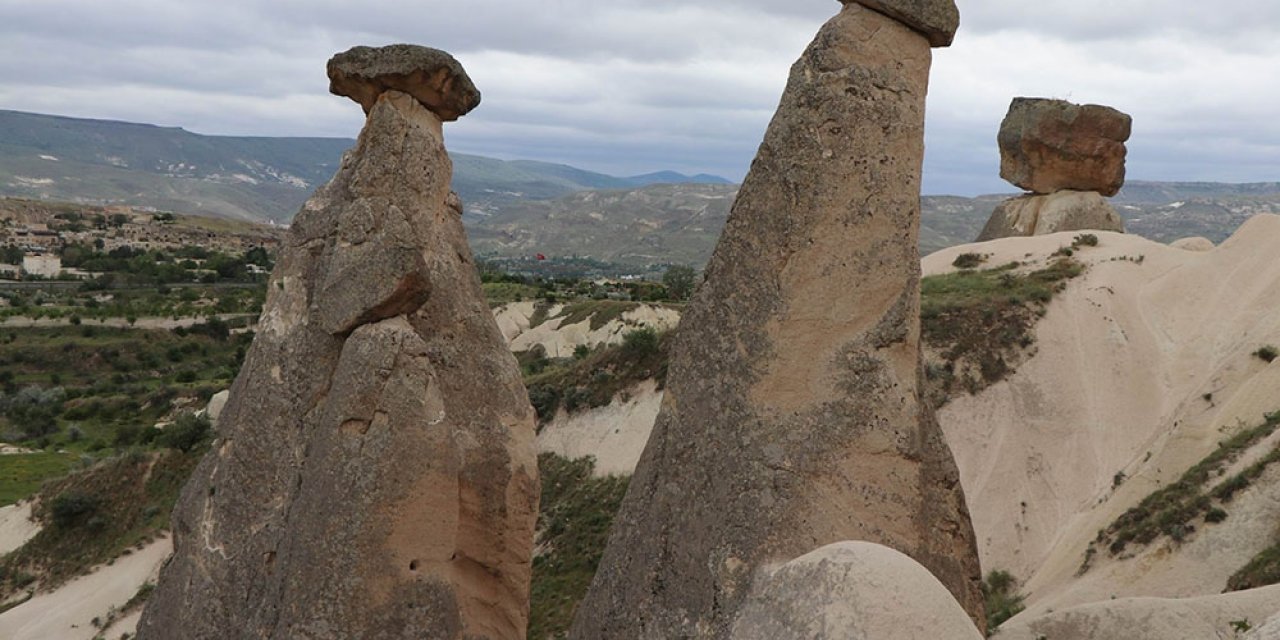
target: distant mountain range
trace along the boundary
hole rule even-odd
[[[288,222],[314,188],[328,180],[336,171],[343,153],[355,143],[353,139],[205,136],[175,128],[111,121],[82,119],[0,110],[0,195],[101,204],[130,204],[174,211],[260,221]],[[662,183],[729,184],[724,178],[706,175],[689,176],[669,171],[629,177],[616,177],[558,164],[525,160],[509,161],[463,154],[451,154],[455,162],[454,187],[466,202],[505,202],[514,199],[546,199],[588,189],[624,189]]]
[[[0,195],[101,204],[122,204],[264,222],[288,223],[310,192],[335,172],[343,152],[355,143],[349,139],[202,136],[178,128],[70,118],[0,110]],[[580,257],[622,265],[703,264],[711,254],[738,188],[721,177],[663,172],[621,178],[554,163],[454,154],[454,187],[467,205],[466,222],[478,255],[518,259],[539,253],[554,257]],[[1248,218],[1259,213],[1280,213],[1280,183],[1240,184],[1130,181],[1113,201],[1130,232],[1163,242],[1194,235],[1221,242]],[[922,199],[921,253],[973,241],[999,202],[1012,194],[973,197],[929,196]]]

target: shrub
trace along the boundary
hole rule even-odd
[[[95,516],[101,504],[100,498],[77,491],[70,491],[56,497],[50,506],[50,512],[54,526],[63,529],[69,529],[85,524]]]
[[[1266,345],[1255,351],[1253,355],[1269,363],[1273,362],[1278,357],[1280,357],[1280,349],[1273,345]]]
[[[207,417],[188,413],[180,415],[175,422],[167,427],[156,438],[157,443],[163,447],[179,450],[187,454],[210,438],[212,427],[211,422]]]
[[[656,331],[648,326],[625,333],[623,340],[623,350],[632,356],[639,357],[649,355],[657,352],[659,347],[659,339]]]
[[[982,584],[982,589],[989,628],[993,631],[1001,624],[1025,609],[1025,597],[1016,593],[1017,581],[1011,574],[1005,571],[995,570],[987,574]]]
[[[1076,248],[1083,246],[1096,247],[1099,243],[1098,237],[1094,234],[1082,234],[1075,237],[1072,246]]]
[[[986,256],[976,253],[963,253],[956,257],[952,264],[953,267],[960,269],[974,269],[986,261]]]

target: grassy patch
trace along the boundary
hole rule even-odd
[[[566,305],[556,317],[562,318],[560,326],[567,326],[580,323],[590,319],[590,330],[597,330],[612,321],[618,319],[624,314],[639,307],[639,303],[610,300],[583,300]]]
[[[1018,263],[980,271],[963,271],[924,278],[922,282],[921,312],[922,336],[925,344],[940,355],[942,362],[931,363],[928,369],[931,393],[938,400],[946,399],[957,385],[972,394],[1009,375],[1035,341],[1032,329],[1055,294],[1063,289],[1066,281],[1081,274],[1084,266],[1069,259],[1060,259],[1043,269],[1027,273],[1017,273]]]
[[[168,527],[169,516],[179,493],[204,451],[200,447],[188,454],[174,449],[149,453],[138,451],[121,455],[47,484],[41,491],[39,505],[34,515],[44,526],[30,542],[0,560],[0,575],[8,578],[0,583],[0,600],[10,597],[24,587],[13,578],[17,576],[39,576],[41,590],[50,589],[150,542]]]
[[[561,407],[570,413],[582,409],[605,406],[618,394],[643,381],[653,379],[661,386],[665,381],[671,333],[658,334],[651,329],[639,329],[624,336],[624,344],[599,349],[579,359],[545,361],[540,369],[525,378],[531,401],[541,422],[549,421]]]
[[[1017,581],[1012,575],[1005,571],[996,570],[987,574],[983,581],[981,586],[985,601],[985,609],[990,634],[997,630],[1000,625],[1025,609],[1025,596],[1017,593]]]
[[[531,611],[528,638],[539,640],[565,637],[577,605],[588,589],[604,550],[611,524],[626,492],[628,479],[623,477],[592,478],[591,473],[595,462],[589,458],[570,460],[551,454],[540,454],[539,459],[542,493],[537,542],[540,553],[534,558],[531,594]]]
[[[11,505],[36,493],[45,481],[66,475],[73,467],[78,459],[78,455],[61,453],[39,452],[40,453],[17,455],[0,455],[0,507]]]
[[[1177,481],[1152,493],[1140,503],[1123,514],[1107,528],[1100,531],[1090,548],[1093,553],[1099,547],[1106,548],[1112,556],[1120,555],[1130,544],[1147,545],[1163,536],[1179,542],[1194,531],[1201,517],[1207,522],[1221,522],[1227,518],[1227,513],[1220,504],[1229,502],[1236,492],[1243,489],[1269,465],[1280,459],[1280,449],[1274,450],[1261,460],[1240,473],[1211,487],[1211,483],[1245,452],[1280,428],[1280,413],[1270,414],[1262,425],[1241,432],[1220,443],[1217,449],[1182,475]]]
[[[1243,567],[1234,573],[1228,580],[1226,591],[1238,591],[1268,586],[1280,583],[1280,540],[1273,545],[1266,549],[1253,558]]]
[[[544,293],[540,288],[525,284],[514,282],[486,282],[482,285],[485,296],[492,308],[515,302],[538,298]]]

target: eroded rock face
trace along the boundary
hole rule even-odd
[[[884,546],[863,542],[848,542],[829,545],[787,563],[757,581],[735,621],[731,635],[736,640],[809,640],[820,638],[851,640],[981,640],[982,635],[945,587],[929,571],[905,555]]]
[[[457,60],[446,52],[417,45],[397,44],[378,48],[362,46],[355,47],[332,58],[327,65],[331,93],[348,97],[357,102],[369,113],[379,96],[390,89],[409,94],[444,121],[453,121],[474,109],[480,103],[481,95]]]
[[[959,26],[959,12],[954,0],[840,0],[844,4],[855,2],[893,18],[925,35],[933,47],[946,47],[952,43]]]
[[[1030,98],[1015,98],[1000,128],[998,142],[1001,153],[1001,177],[1019,187],[1036,194],[1051,194],[1061,190],[1096,191],[1105,196],[1114,196],[1123,185],[1125,174],[1126,142],[1131,135],[1131,117],[1113,108],[1096,105],[1077,105],[1061,100]]]
[[[1043,235],[1064,231],[1093,230],[1124,232],[1123,221],[1113,207],[1097,192],[1061,191],[1051,195],[1027,195],[1007,200],[998,205],[978,239],[979,242],[1008,237]]]
[[[617,520],[595,581],[578,609],[571,637],[579,639],[730,638],[733,621],[760,568],[796,558],[828,544],[849,540],[873,541],[903,551],[932,571],[977,621],[983,617],[975,543],[954,461],[929,407],[921,403],[918,229],[925,98],[931,55],[928,39],[900,22],[857,4],[848,4],[821,31],[793,69],[782,102],[742,188],[702,284],[680,325],[662,408]]]
[[[533,417],[517,367],[488,309],[449,187],[452,169],[443,144],[441,119],[408,94],[388,90],[377,97],[355,149],[346,156],[336,177],[313,196],[296,218],[272,278],[260,329],[219,421],[219,437],[185,488],[174,513],[175,551],[140,622],[139,638],[150,639],[523,638],[526,628],[532,544],[538,497]]]

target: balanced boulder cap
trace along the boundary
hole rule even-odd
[[[945,47],[950,46],[959,27],[959,12],[954,0],[841,0],[842,4],[856,3],[886,15],[925,35],[933,47]]]
[[[1132,121],[1129,116],[1113,108],[1097,105],[1077,105],[1062,100],[1020,97],[1014,99],[999,131],[998,142],[1001,153],[1001,177],[1015,185],[1033,193],[1051,194],[1061,190],[1096,191],[1107,197],[1117,194],[1124,182],[1126,150],[1125,143],[1130,138]]]
[[[397,44],[377,48],[358,46],[334,56],[327,65],[331,93],[348,97],[360,104],[367,115],[381,94],[389,90],[396,90],[410,95],[444,121],[454,121],[474,109],[481,102],[481,95],[459,62],[446,52],[420,45]]]

